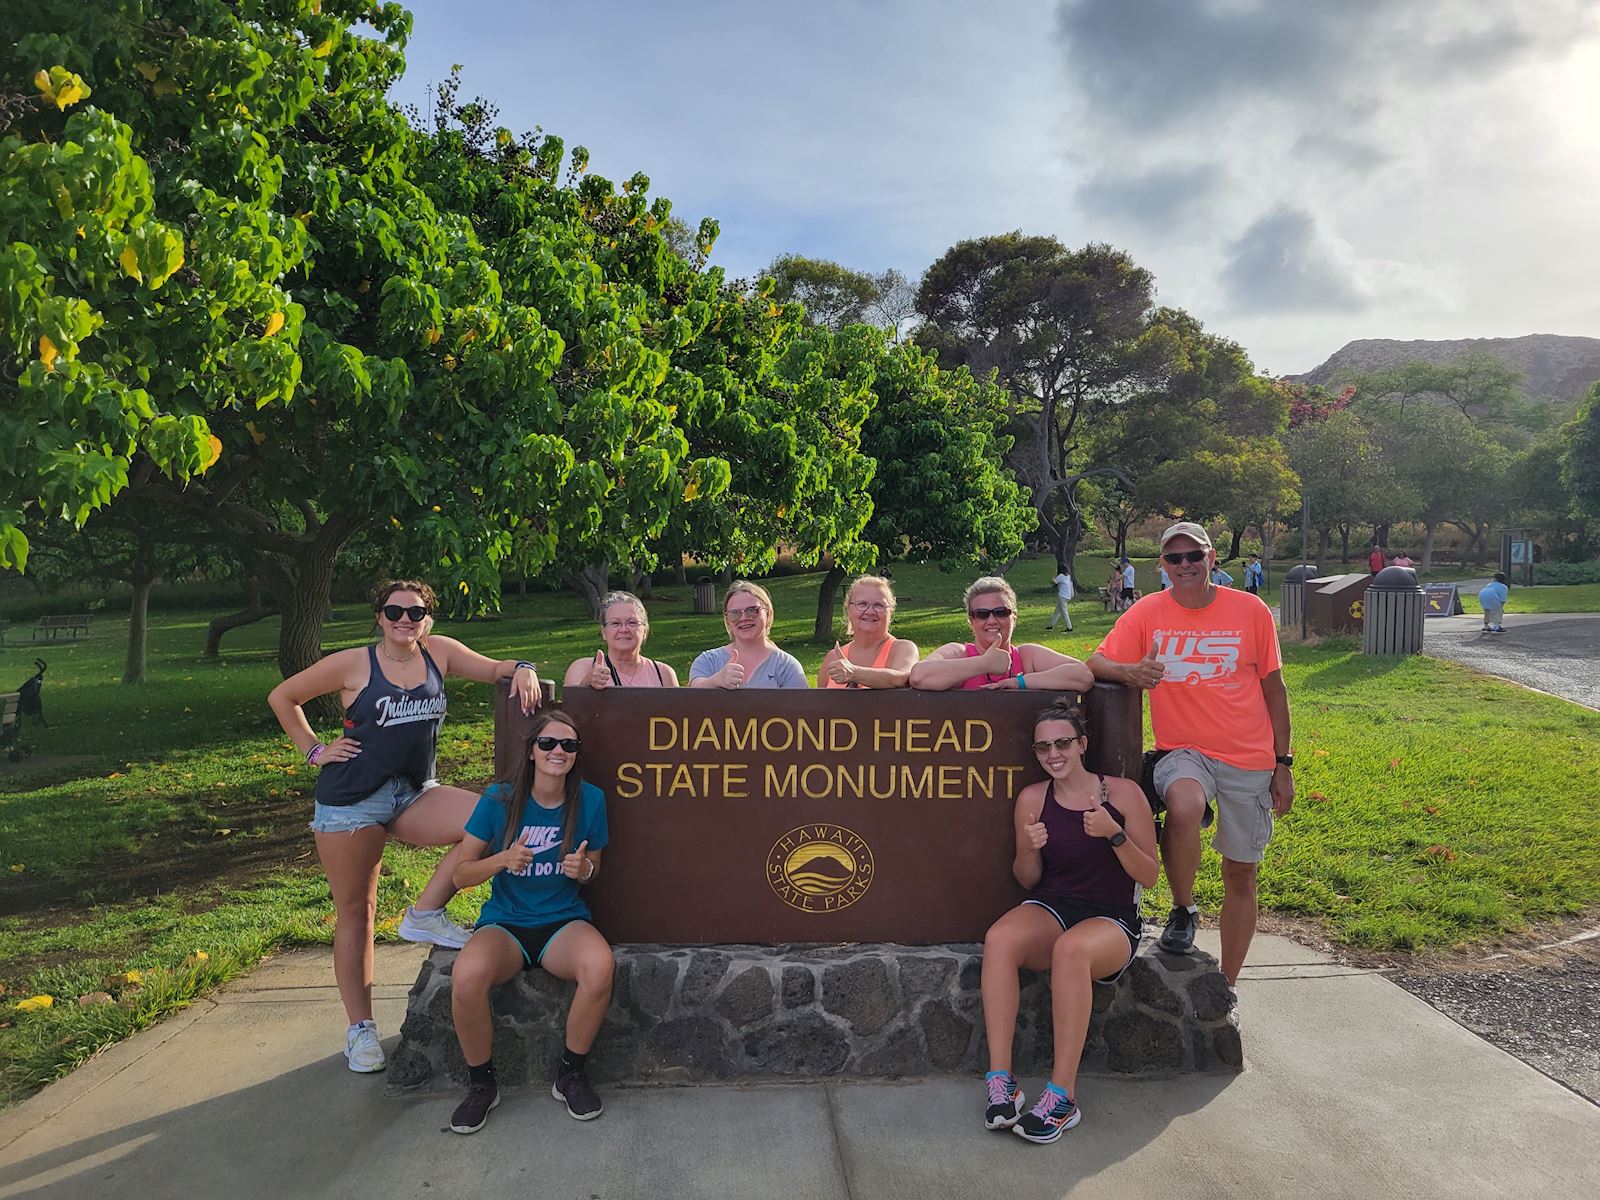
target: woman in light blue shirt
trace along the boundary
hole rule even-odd
[[[750,581],[736,580],[730,587],[724,599],[724,618],[730,637],[729,645],[711,649],[696,657],[690,668],[689,687],[754,688],[810,688],[809,678],[797,659],[778,648],[768,637],[773,618],[772,600],[765,589]]]

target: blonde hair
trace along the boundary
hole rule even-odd
[[[1015,612],[1018,606],[1017,596],[1013,588],[1004,578],[997,576],[986,576],[978,579],[967,588],[964,595],[963,607],[969,607],[973,597],[980,594],[995,593],[1001,594],[1006,598],[1008,606]]]
[[[732,582],[729,586],[723,600],[723,611],[726,618],[729,600],[738,593],[743,592],[753,595],[769,617],[774,616],[774,609],[770,595],[762,586],[749,581],[740,579]]]
[[[864,574],[853,580],[847,590],[846,603],[850,603],[857,588],[863,585],[876,586],[882,589],[887,596],[889,609],[891,613],[897,606],[897,600],[890,580],[882,576],[871,574]]]
[[[647,612],[644,605],[640,599],[632,593],[624,591],[611,591],[601,600],[599,622],[603,626],[610,607],[625,603],[633,605],[638,611],[641,626],[648,631],[649,623]]]

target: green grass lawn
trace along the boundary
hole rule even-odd
[[[155,613],[150,638],[150,681],[137,689],[119,685],[127,621],[107,614],[86,643],[47,645],[46,726],[25,729],[31,757],[0,775],[0,1099],[16,1098],[281,946],[329,941],[333,918],[308,831],[311,777],[273,721],[263,697],[277,679],[272,657],[277,625],[269,621],[231,633],[219,664],[200,660],[207,613]],[[1263,869],[1262,904],[1322,921],[1334,937],[1373,948],[1447,946],[1488,937],[1539,919],[1580,912],[1600,901],[1600,820],[1590,796],[1600,737],[1600,715],[1427,658],[1366,659],[1352,642],[1288,648],[1286,671],[1295,716],[1300,802],[1280,827]],[[440,627],[488,655],[536,659],[549,677],[599,644],[581,601],[567,594],[510,599],[503,619]],[[896,571],[900,606],[895,632],[929,648],[967,635],[959,599],[966,580],[908,566]],[[1094,600],[1074,604],[1075,632],[1047,636],[1053,563],[1020,562],[1010,575],[1022,598],[1018,640],[1039,640],[1082,658],[1096,646],[1113,619]],[[463,785],[486,781],[493,747],[489,688],[452,681],[440,775]],[[651,651],[685,671],[694,653],[724,640],[719,620],[690,615],[691,588],[663,588],[651,603]],[[778,613],[773,636],[814,672],[824,647],[809,644],[818,576],[770,580]],[[380,937],[391,937],[401,908],[420,886],[439,853],[389,847],[379,897]],[[343,606],[325,635],[328,649],[363,642],[371,626],[365,611]],[[14,688],[29,672],[33,646],[0,652],[0,688]],[[1215,862],[1208,850],[1198,898],[1209,910],[1221,901]],[[1512,609],[1538,593],[1598,592],[1600,586],[1513,590]],[[38,993],[56,998],[52,1009],[22,1013],[15,1004]],[[483,896],[465,893],[453,904],[458,919],[471,919]],[[1104,560],[1082,562],[1079,576],[1098,584],[1110,567]],[[121,1002],[78,1008],[76,996],[103,990]],[[1147,913],[1165,912],[1164,887],[1147,895]]]
[[[1506,613],[1510,616],[1520,613],[1585,613],[1600,612],[1600,583],[1587,584],[1531,586],[1511,586]],[[1483,611],[1474,590],[1461,596],[1465,612],[1477,614]]]

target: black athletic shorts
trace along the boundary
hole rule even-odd
[[[1138,950],[1142,934],[1142,919],[1136,906],[1120,909],[1063,898],[1029,898],[1022,903],[1042,907],[1056,919],[1064,931],[1088,919],[1099,918],[1111,921],[1123,931],[1130,944],[1129,958],[1117,972],[1097,981],[1108,983],[1117,981],[1131,963]]]
[[[545,952],[558,933],[568,925],[583,918],[569,918],[555,923],[537,926],[521,926],[495,922],[480,926],[476,928],[499,928],[514,938],[523,954],[525,971],[539,965]]]

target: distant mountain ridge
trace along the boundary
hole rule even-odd
[[[1340,370],[1371,371],[1418,360],[1445,364],[1473,353],[1487,353],[1524,373],[1526,393],[1531,397],[1554,397],[1570,402],[1582,396],[1600,377],[1600,338],[1539,334],[1518,337],[1436,340],[1359,339],[1348,343],[1313,370],[1288,378],[1310,384],[1326,384]]]

